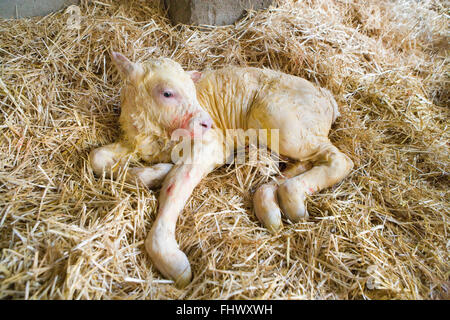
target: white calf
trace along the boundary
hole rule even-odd
[[[254,195],[254,207],[257,217],[270,231],[275,232],[281,227],[281,213],[285,214],[291,221],[296,222],[308,216],[304,202],[307,195],[331,186],[346,177],[353,167],[352,161],[329,141],[328,134],[332,123],[339,114],[336,102],[328,90],[319,87],[301,78],[270,70],[232,67],[202,73],[195,71],[185,72],[179,64],[169,59],[156,59],[140,64],[131,62],[121,54],[112,52],[112,60],[127,81],[122,93],[120,123],[124,134],[118,142],[93,150],[89,156],[94,172],[99,175],[115,171],[130,155],[156,165],[145,168],[132,168],[128,170],[128,179],[136,179],[149,187],[163,186],[160,193],[158,215],[145,242],[146,248],[155,266],[167,277],[171,278],[180,286],[184,286],[191,281],[191,269],[187,257],[178,247],[175,237],[176,222],[194,188],[209,172],[222,165],[232,150],[226,146],[229,142],[224,138],[224,129],[278,129],[279,141],[278,150],[280,154],[296,160],[297,164],[288,170],[274,183],[261,186]],[[193,152],[173,165],[171,154],[178,141],[171,139],[182,128],[182,134],[195,141]],[[301,163],[308,159],[314,166],[308,170]],[[275,148],[270,143],[271,139],[267,135],[266,140],[269,148]]]

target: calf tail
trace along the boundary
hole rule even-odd
[[[329,90],[322,88],[320,88],[320,89],[322,93],[329,101],[332,108],[333,115],[332,118],[332,123],[334,123],[336,119],[340,116],[338,105],[332,94]]]

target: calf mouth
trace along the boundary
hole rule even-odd
[[[207,113],[202,111],[195,114],[191,113],[187,113],[182,117],[180,122],[178,128],[174,129],[171,134],[171,140],[177,140],[181,137],[199,138],[206,132],[213,127],[213,121],[211,117]]]
[[[212,128],[213,124],[213,121],[211,117],[206,112],[202,111],[189,118],[189,121],[188,121],[186,129],[191,132],[191,137],[196,137],[202,135],[207,131]]]

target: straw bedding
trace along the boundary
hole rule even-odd
[[[157,4],[150,1],[103,1],[81,2],[80,29],[67,22],[71,15],[63,11],[38,18],[0,21],[0,299],[33,299],[448,299],[449,281],[449,132],[448,1],[367,1],[363,0],[305,1],[281,1],[278,6],[259,13],[252,12],[235,26],[201,28],[171,25]],[[270,68],[303,77],[330,89],[338,102],[342,115],[332,129],[331,140],[355,162],[354,170],[343,182],[308,198],[309,221],[295,224],[285,220],[283,230],[276,235],[269,234],[258,222],[252,211],[252,192],[276,172],[273,161],[226,166],[210,174],[195,190],[179,220],[176,237],[192,263],[194,282],[182,291],[155,271],[142,243],[155,218],[158,192],[123,182],[123,175],[114,180],[94,177],[87,161],[90,149],[115,141],[119,134],[118,122],[121,81],[109,58],[109,50],[116,50],[139,62],[154,56],[170,56],[188,69],[218,68],[229,64]]]

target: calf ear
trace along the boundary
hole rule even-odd
[[[111,54],[111,58],[113,62],[121,74],[125,77],[132,78],[130,79],[134,80],[140,75],[144,72],[142,68],[138,63],[134,63],[129,60],[123,55],[120,53],[112,51]]]
[[[194,70],[195,71],[189,71],[187,72],[190,76],[194,83],[197,83],[200,79],[202,75],[202,73],[198,71]]]

